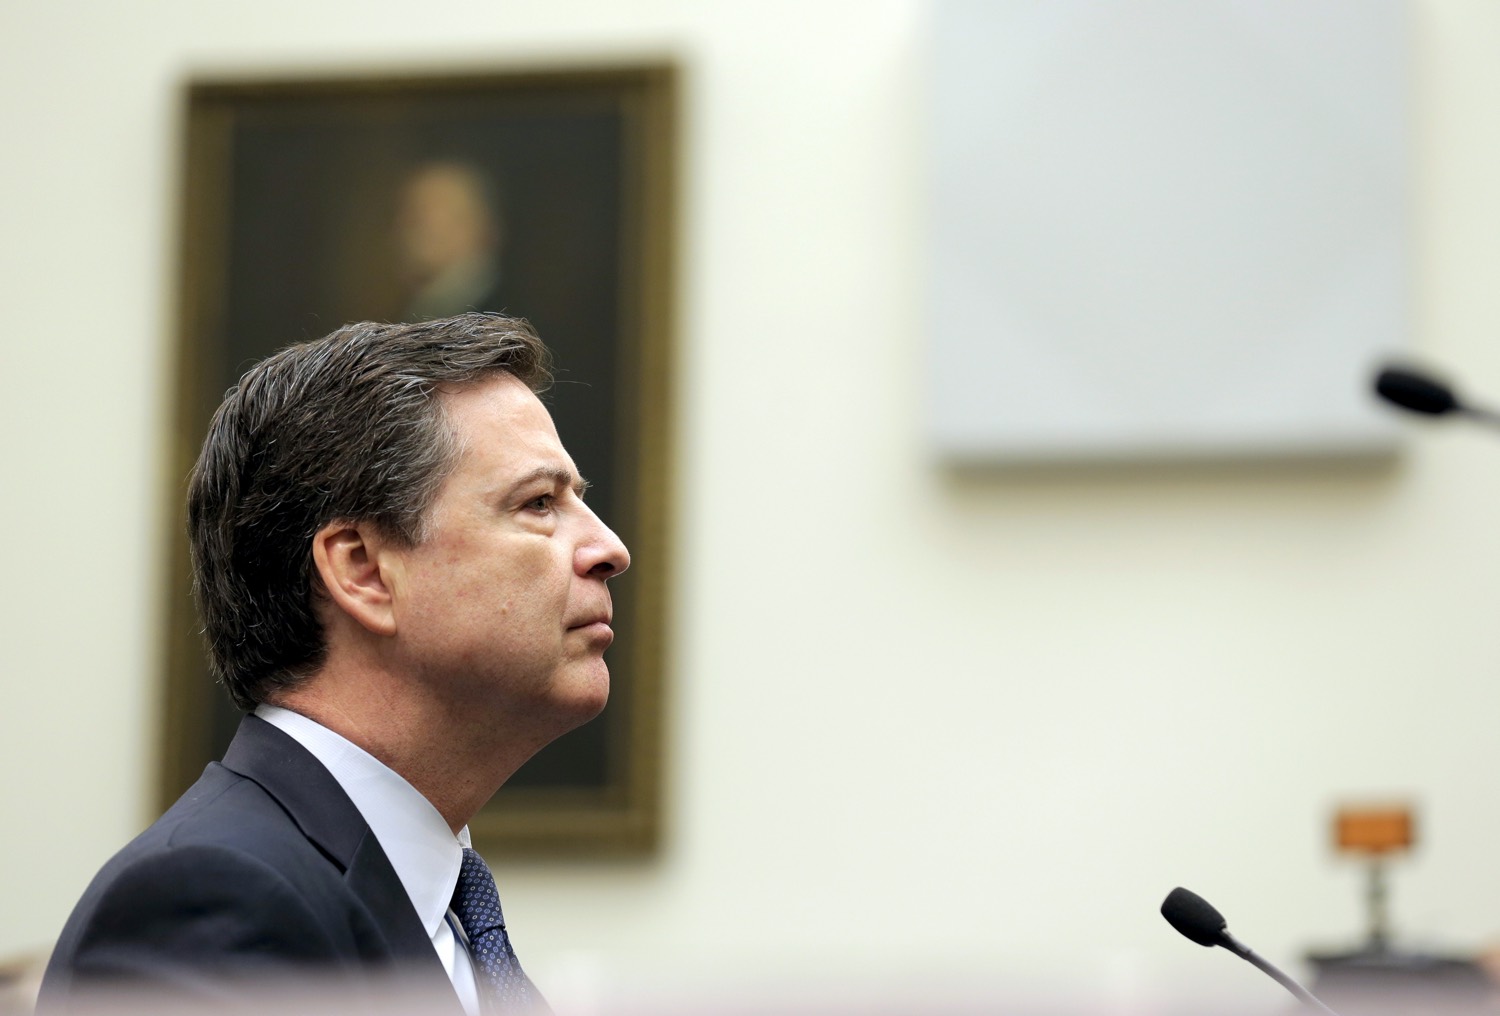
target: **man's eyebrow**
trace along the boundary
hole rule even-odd
[[[550,480],[554,486],[562,486],[571,488],[577,497],[582,498],[590,486],[589,481],[567,469],[562,467],[549,465],[536,468],[516,480],[510,489],[514,491],[540,480]]]

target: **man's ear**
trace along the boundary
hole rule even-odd
[[[396,627],[389,576],[382,569],[382,551],[386,542],[376,528],[368,523],[334,522],[320,529],[313,538],[312,551],[314,566],[325,593],[335,606],[361,626],[376,635],[390,636],[395,634]]]

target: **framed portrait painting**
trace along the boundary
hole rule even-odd
[[[500,852],[644,852],[659,836],[663,637],[667,597],[671,267],[674,75],[669,67],[647,67],[435,77],[195,82],[186,89],[175,476],[162,794],[170,802],[226,747],[240,716],[209,675],[192,604],[181,509],[183,488],[210,418],[223,394],[251,364],[278,349],[359,320],[423,320],[476,309],[527,317],[555,354],[557,381],[543,398],[580,470],[591,482],[590,503],[632,549],[635,566],[614,582],[617,639],[609,654],[612,697],[602,716],[548,746],[517,773],[470,826],[476,840]]]

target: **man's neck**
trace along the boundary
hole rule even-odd
[[[431,802],[456,834],[541,744],[473,710],[458,710],[411,691],[411,685],[389,677],[377,668],[350,673],[331,664],[304,682],[271,698],[271,703],[308,717],[352,742],[397,773]]]

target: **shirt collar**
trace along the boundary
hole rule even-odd
[[[430,938],[435,935],[448,910],[462,865],[463,849],[471,844],[467,826],[455,836],[433,804],[396,772],[347,739],[307,717],[281,707],[261,703],[255,710],[256,715],[287,733],[317,758],[337,781],[368,824],[395,871]]]

